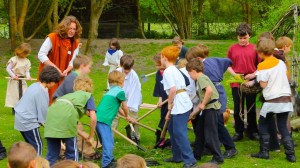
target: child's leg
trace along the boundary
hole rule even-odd
[[[174,127],[174,119],[172,115],[168,125],[168,129],[170,136],[170,138],[172,146],[172,154],[173,154],[172,158],[172,162],[181,162],[182,160],[181,150],[180,149],[178,145],[175,140],[174,133],[174,129],[177,129],[175,128]]]
[[[65,138],[64,137],[63,142],[65,142],[66,145],[65,158],[71,160],[78,161],[79,157],[78,155],[77,142],[77,137],[73,137],[71,138]]]
[[[97,122],[96,130],[98,135],[101,140],[103,152],[102,161],[102,167],[108,166],[114,159],[113,153],[114,145],[114,140],[112,132],[110,126],[103,123]]]
[[[46,138],[47,142],[48,150],[46,157],[46,159],[50,162],[50,166],[51,166],[59,159],[59,155],[61,147],[61,139],[59,138]]]
[[[21,132],[22,135],[26,142],[30,144],[34,147],[36,151],[38,156],[41,156],[42,155],[42,151],[43,145],[42,141],[38,128],[35,128],[35,129],[27,131]]]
[[[120,117],[116,116],[112,123],[112,128],[117,129]]]
[[[213,159],[218,160],[216,161],[222,162],[223,160],[223,156],[222,156],[219,144],[218,129],[218,111],[217,111],[214,109],[206,109],[202,112],[205,113],[204,130],[205,143],[209,148],[213,155]]]
[[[203,154],[204,149],[205,145],[204,128],[205,117],[205,113],[201,113],[203,114],[200,116],[199,115],[193,120],[199,120],[195,122],[199,124],[197,124],[195,129],[194,132],[196,136],[195,139],[194,149],[193,154],[194,152],[194,157],[198,160],[200,160]]]
[[[173,133],[175,144],[177,144],[179,149],[181,152],[182,160],[183,160],[185,164],[192,164],[196,163],[196,159],[195,159],[191,148],[190,143],[188,139],[188,133],[187,124],[190,113],[190,111],[184,112],[186,113],[176,115],[172,115],[173,121]],[[172,146],[173,148],[173,144],[172,142]]]
[[[248,113],[247,114],[247,124],[248,122],[247,130],[249,138],[253,140],[258,140],[258,132],[256,116],[256,94],[248,94],[250,95],[246,95],[246,104]]]
[[[234,141],[238,141],[242,139],[243,138],[244,126],[244,122],[241,118],[239,114],[241,110],[243,113],[244,109],[244,104],[243,106],[244,100],[242,94],[239,89],[239,88],[234,87],[236,88],[232,88],[232,95],[234,103],[234,117],[235,125],[234,123],[235,131],[235,136],[233,138]],[[241,104],[242,102],[242,106]]]
[[[226,151],[227,150],[235,149],[235,144],[233,142],[232,138],[231,138],[229,133],[225,126],[224,125],[223,111],[222,113],[219,113],[221,111],[217,112],[218,113],[217,116],[217,121],[218,125],[217,127],[218,129],[218,133],[219,139],[224,146]]]
[[[137,124],[132,125],[134,126],[134,129],[136,133],[138,141],[139,139],[140,141],[140,137],[139,126]],[[129,111],[129,116],[135,119],[138,119],[138,112]],[[133,134],[132,132],[131,136],[133,140],[134,139]]]

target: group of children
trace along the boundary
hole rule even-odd
[[[65,155],[66,159],[78,161],[77,137],[79,132],[78,127],[79,119],[85,114],[90,117],[90,133],[81,136],[87,143],[93,144],[95,131],[99,136],[103,149],[102,167],[114,167],[116,163],[113,155],[114,143],[112,128],[116,128],[118,124],[118,114],[123,115],[128,122],[135,123],[138,118],[138,111],[142,101],[141,86],[137,73],[133,70],[134,60],[132,56],[123,54],[120,49],[120,45],[116,39],[112,39],[103,65],[110,66],[107,91],[96,108],[93,96],[93,81],[88,77],[92,64],[91,58],[79,54],[73,62],[73,71],[68,75],[52,97],[48,96],[47,89],[55,85],[60,79],[60,73],[53,66],[46,66],[39,75],[39,81],[29,86],[23,96],[19,94],[25,87],[20,86],[25,81],[18,79],[24,76],[31,80],[29,72],[30,66],[26,58],[30,51],[28,44],[22,44],[16,51],[17,57],[10,60],[7,69],[11,77],[10,82],[14,82],[18,85],[19,101],[11,106],[15,113],[15,127],[22,135],[25,140],[33,146],[38,156],[41,156],[43,146],[39,130],[40,125],[45,127],[44,136],[47,140],[48,150],[46,158],[52,166],[58,161],[61,148],[61,142],[65,143],[66,148]],[[234,75],[239,73],[232,68],[236,63],[230,58],[208,58],[209,50],[207,46],[199,45],[191,48],[186,51],[182,51],[183,42],[179,37],[173,39],[173,46],[166,47],[153,58],[157,71],[153,96],[160,97],[157,105],[161,108],[160,129],[167,121],[172,147],[172,157],[165,159],[166,162],[184,163],[183,168],[192,168],[197,167],[197,162],[203,155],[206,147],[213,155],[210,162],[216,164],[222,164],[226,158],[234,157],[238,152],[233,141],[241,140],[242,136],[238,133],[232,139],[224,125],[223,114],[226,110],[227,100],[224,87],[221,83],[223,79],[223,75],[227,70]],[[263,95],[266,101],[263,105],[259,122],[260,152],[250,156],[268,159],[270,137],[268,127],[269,121],[273,117],[273,113],[277,113],[277,125],[282,137],[282,142],[286,150],[287,160],[291,162],[296,161],[291,137],[287,129],[288,112],[293,111],[290,99],[290,90],[286,73],[286,66],[273,56],[275,45],[274,41],[267,39],[260,39],[256,50],[263,61],[259,65],[256,72],[248,75],[256,79],[246,84],[250,86],[257,81],[263,89]],[[195,141],[193,150],[187,136],[187,122],[192,119],[195,136]],[[21,66],[22,70],[18,71],[18,64],[14,63],[17,58],[26,64]],[[134,125],[137,136],[136,144],[140,142],[139,126]],[[281,75],[284,83],[276,80],[274,74]],[[219,142],[224,145],[225,151],[222,155]],[[185,52],[185,58],[177,59],[181,52]],[[53,104],[48,108],[49,99],[53,99]],[[280,93],[274,92],[279,88],[283,88]],[[166,104],[162,105],[163,100],[167,100]],[[255,135],[250,134],[254,140]],[[247,39],[249,35],[246,30]]]

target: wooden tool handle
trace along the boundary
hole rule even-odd
[[[9,77],[4,77],[7,79],[20,80],[29,80],[36,81],[38,79],[30,78],[32,79],[24,78],[20,78],[16,79]]]

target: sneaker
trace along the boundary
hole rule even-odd
[[[243,134],[241,133],[235,133],[233,137],[232,136],[232,140],[236,142],[242,140],[243,138]]]
[[[2,152],[1,154],[0,152],[0,160],[2,160],[6,158],[7,156],[6,152]]]
[[[228,159],[233,157],[238,154],[238,152],[235,148],[231,148],[233,149],[226,150],[223,155],[223,158]]]
[[[178,159],[178,161],[173,159],[172,157],[170,158],[168,158],[164,160],[164,162],[175,163],[179,163],[183,161],[181,160],[179,161]]]
[[[183,168],[197,168],[197,163],[193,163],[189,164],[185,164],[184,163]]]

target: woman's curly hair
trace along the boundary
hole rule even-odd
[[[59,23],[54,32],[58,33],[61,38],[68,38],[68,32],[69,26],[71,23],[75,23],[76,25],[76,32],[73,38],[75,39],[79,39],[82,33],[82,28],[79,22],[76,17],[72,16],[68,16],[66,17]]]

